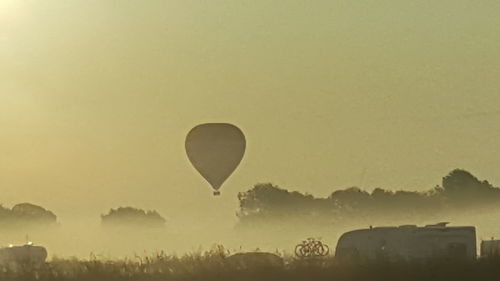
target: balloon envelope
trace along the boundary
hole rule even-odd
[[[233,172],[242,160],[246,146],[246,141],[243,132],[237,127],[233,125],[224,123],[209,123],[196,126],[189,132],[186,138],[185,145],[188,158],[197,171],[205,178],[216,191],[214,194],[219,195],[218,191],[224,182]]]

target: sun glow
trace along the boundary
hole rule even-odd
[[[16,20],[19,18],[22,13],[23,7],[25,6],[25,2],[24,1],[14,0],[1,0],[0,3],[0,26],[10,25],[11,24]]]

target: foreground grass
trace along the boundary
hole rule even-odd
[[[221,247],[204,253],[189,254],[180,257],[159,253],[153,256],[119,260],[107,260],[92,258],[87,260],[67,259],[54,259],[45,265],[35,268],[28,266],[14,265],[0,267],[0,281],[28,281],[32,280],[51,281],[140,281],[144,280],[201,281],[324,281],[360,281],[451,280],[455,281],[466,280],[500,280],[500,260],[482,260],[471,262],[454,262],[438,261],[426,263],[396,263],[389,264],[377,263],[361,265],[344,265],[336,264],[333,259],[328,259],[312,261],[303,261],[287,258],[285,267],[277,267],[260,263],[256,266],[250,263],[245,266],[230,264],[226,258],[227,254]]]

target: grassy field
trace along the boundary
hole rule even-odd
[[[32,280],[55,281],[115,281],[128,280],[132,281],[153,280],[194,281],[324,281],[343,281],[358,280],[362,281],[449,280],[457,281],[462,280],[500,280],[500,260],[483,260],[471,262],[448,262],[444,261],[414,264],[408,263],[387,264],[379,263],[360,265],[344,265],[336,264],[332,258],[313,261],[303,261],[285,257],[285,267],[278,267],[268,266],[264,264],[243,266],[235,266],[226,260],[227,252],[222,248],[216,248],[202,253],[188,254],[180,257],[159,253],[155,255],[146,257],[137,257],[119,260],[108,260],[93,258],[83,260],[54,258],[45,265],[35,268],[29,266],[15,265],[3,266],[0,271],[0,280],[11,281],[28,281]]]

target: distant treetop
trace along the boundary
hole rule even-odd
[[[52,212],[40,206],[29,203],[22,203],[16,205],[10,209],[0,205],[0,224],[5,225],[15,225],[16,227],[23,226],[44,225],[55,224],[57,221],[57,216]]]
[[[166,221],[158,212],[154,210],[150,211],[144,211],[144,210],[131,207],[120,207],[116,209],[112,209],[106,214],[101,215],[101,221],[103,225],[130,225],[153,226],[163,226]]]
[[[456,169],[452,171],[447,175],[443,178],[442,183],[443,188],[445,192],[452,193],[471,193],[486,192],[491,191],[495,188],[487,181],[481,181],[469,172],[465,170],[460,169]]]

